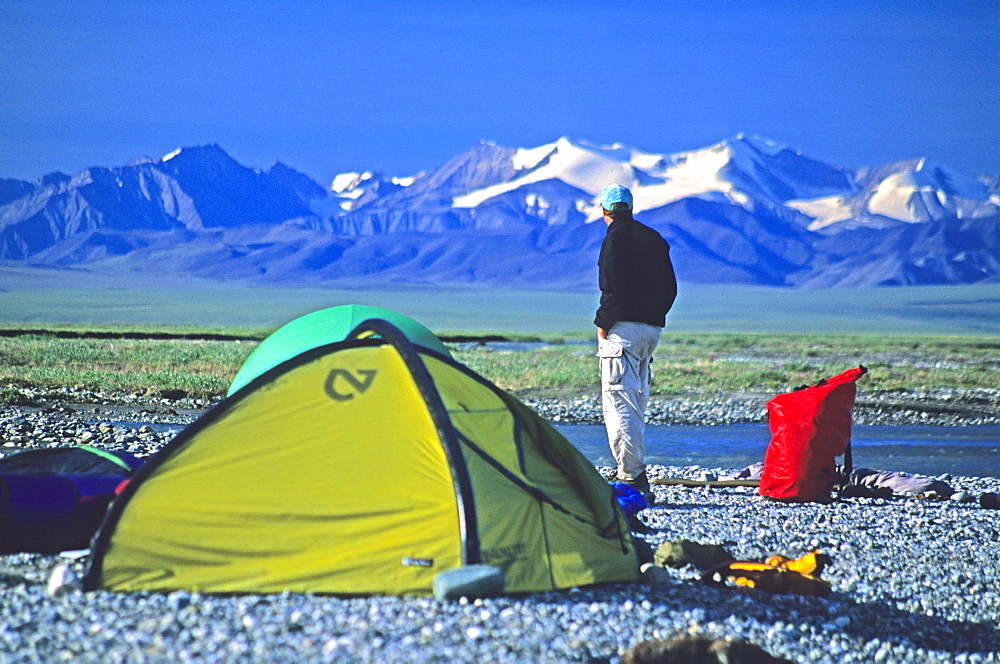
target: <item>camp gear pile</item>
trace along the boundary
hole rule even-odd
[[[955,492],[954,488],[943,480],[923,475],[891,471],[876,470],[860,467],[849,469],[842,465],[836,465],[833,482],[841,487],[840,497],[845,498],[851,497],[886,498],[898,496],[912,496],[933,495],[945,498],[952,496]],[[717,482],[705,482],[675,478],[661,478],[653,483],[692,486],[728,487],[737,486],[758,486],[763,468],[763,462],[759,462],[732,473],[721,475]]]

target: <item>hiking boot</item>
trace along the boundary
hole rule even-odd
[[[635,478],[631,480],[618,480],[630,486],[642,494],[649,505],[653,505],[655,501],[655,495],[652,490],[645,471],[644,471]]]
[[[624,483],[641,492],[645,492],[652,491],[645,471],[642,471],[639,475],[632,479],[618,479],[618,481]]]

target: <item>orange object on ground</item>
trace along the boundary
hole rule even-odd
[[[774,594],[791,594],[826,597],[830,595],[832,588],[831,582],[819,577],[822,571],[831,561],[829,556],[817,550],[793,560],[781,555],[770,556],[764,563],[749,561],[736,561],[718,566],[703,573],[701,580],[708,585],[715,587],[725,587],[730,580],[737,586],[755,589]]]

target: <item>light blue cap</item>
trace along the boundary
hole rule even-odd
[[[613,184],[604,188],[601,193],[601,204],[604,209],[613,211],[615,203],[626,203],[630,211],[632,209],[633,199],[631,191],[627,188],[618,184]]]

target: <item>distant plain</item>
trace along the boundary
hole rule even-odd
[[[339,283],[293,287],[261,287],[198,281],[164,282],[133,276],[100,277],[81,271],[13,266],[9,263],[0,268],[0,324],[52,325],[57,324],[157,325],[215,327],[276,328],[297,317],[322,308],[344,304],[365,304],[383,307],[410,316],[437,333],[492,333],[504,335],[563,335],[570,338],[591,336],[593,314],[598,302],[597,288],[586,292],[556,292],[531,288],[502,290],[466,285]],[[676,332],[935,335],[1000,336],[1000,284],[813,290],[681,283],[677,302],[668,317],[668,329]]]

